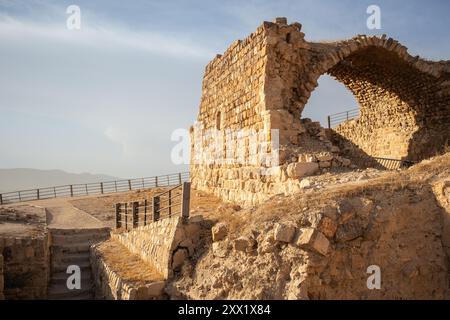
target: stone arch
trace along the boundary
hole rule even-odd
[[[401,159],[421,160],[441,151],[450,136],[450,61],[431,62],[410,55],[405,47],[392,38],[360,35],[348,40],[331,42],[307,42],[300,23],[288,24],[284,17],[271,22],[265,22],[246,38],[232,43],[223,54],[217,56],[207,64],[202,84],[202,95],[196,124],[205,129],[215,128],[217,110],[222,112],[221,136],[225,135],[227,131],[246,129],[263,131],[265,139],[270,140],[272,136],[269,130],[276,129],[279,134],[279,164],[269,168],[259,165],[227,163],[211,164],[196,160],[208,152],[214,139],[193,139],[191,156],[195,155],[190,165],[191,181],[194,188],[212,192],[219,197],[228,201],[250,204],[260,203],[272,195],[281,193],[291,194],[300,188],[299,180],[306,172],[337,167],[349,167],[356,163],[353,158],[385,157]],[[331,132],[323,128],[317,123],[299,118],[321,75],[328,73],[348,87],[360,103],[361,115],[360,120],[347,122]],[[238,144],[232,144],[227,152],[232,156],[238,153]],[[355,150],[352,154],[341,147],[340,140]],[[194,129],[192,135],[197,136]]]
[[[344,84],[356,98],[360,109],[360,118],[347,122],[337,127],[335,131],[355,144],[371,156],[386,157],[402,159],[419,160],[429,157],[441,151],[449,139],[450,77],[450,64],[446,62],[431,62],[409,55],[405,47],[393,38],[358,36],[349,40],[326,43],[310,43],[300,39],[280,51],[278,44],[275,50],[279,65],[281,60],[290,60],[288,65],[282,62],[288,69],[280,72],[277,76],[283,80],[280,106],[299,119],[308,100],[318,83],[318,79],[324,74],[329,74],[338,81]],[[292,58],[293,54],[298,54],[300,58]]]

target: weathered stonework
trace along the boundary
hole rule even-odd
[[[145,300],[158,299],[162,297],[165,284],[165,281],[155,281],[143,284],[137,284],[124,278],[109,265],[102,256],[99,245],[92,245],[90,251],[90,255],[92,270],[94,275],[96,290],[96,299],[117,300]]]
[[[49,275],[49,251],[47,234],[42,236],[32,237],[0,238],[0,252],[3,252],[4,268],[4,294],[6,299],[44,299],[47,295],[47,291]]]
[[[162,219],[145,226],[139,227],[127,232],[117,233],[112,233],[111,238],[118,241],[126,247],[132,253],[139,255],[142,260],[151,263],[167,280],[172,274],[173,270],[180,266],[184,259],[193,253],[195,244],[198,239],[198,225],[191,223],[184,224],[181,217],[175,216],[176,217]]]
[[[3,258],[0,264],[3,268],[3,282],[0,278],[0,288],[3,287],[3,292],[5,299],[11,300],[20,299],[45,299],[47,295],[50,261],[49,238],[47,229],[45,223],[45,212],[42,208],[30,207],[26,210],[19,208],[10,213],[4,214],[0,211],[0,225],[4,228],[0,234],[0,254]],[[27,221],[26,225],[23,221]]]
[[[271,129],[279,129],[280,155],[280,166],[273,168],[272,175],[261,175],[261,166],[247,163],[201,163],[195,150],[200,146],[207,149],[215,141],[213,136],[196,137],[195,126],[191,129],[192,140],[191,179],[194,188],[212,192],[224,200],[250,205],[257,204],[277,193],[291,194],[301,189],[299,178],[316,173],[313,162],[321,169],[351,165],[347,155],[353,153],[338,147],[346,143],[346,149],[356,150],[366,156],[416,160],[427,158],[443,150],[450,137],[450,61],[432,62],[408,55],[407,48],[391,38],[359,35],[349,40],[324,43],[306,42],[299,23],[289,24],[281,17],[275,23],[265,22],[246,39],[234,42],[223,55],[219,55],[208,64],[205,71],[200,109],[197,120],[204,130],[215,129],[219,131],[222,139],[226,139],[228,130],[235,131],[245,129],[263,131],[268,142],[271,136]],[[317,86],[319,77],[327,72],[341,82],[353,93],[360,105],[360,118],[338,126],[334,134],[305,119],[301,121],[301,114],[312,92]],[[244,143],[232,145],[231,150],[222,150],[232,156],[241,151],[248,157],[261,155],[259,150],[253,150],[247,138]]]

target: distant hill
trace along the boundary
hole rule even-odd
[[[5,192],[39,188],[46,187],[81,183],[85,183],[116,180],[119,178],[106,175],[85,173],[77,174],[70,173],[60,170],[43,170],[24,168],[18,168],[16,169],[0,169],[0,193],[5,193]]]

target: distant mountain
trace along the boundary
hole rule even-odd
[[[0,169],[0,193],[5,193],[5,192],[40,188],[45,187],[83,183],[87,183],[105,181],[118,180],[118,178],[106,175],[85,173],[77,174],[70,173],[60,170],[43,170],[24,168],[18,168],[16,169]]]

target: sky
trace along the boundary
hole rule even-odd
[[[201,93],[201,83],[205,65],[218,53],[222,53],[235,39],[242,39],[252,32],[264,21],[270,21],[279,16],[287,17],[289,22],[299,21],[308,41],[332,40],[349,38],[357,34],[387,34],[408,47],[410,54],[433,60],[450,60],[450,1],[443,0],[417,1],[314,0],[280,1],[163,1],[73,0],[69,1],[31,0],[24,1],[0,0],[0,168],[58,169],[76,173],[86,172],[106,174],[122,178],[149,176],[184,171],[188,166],[171,163],[171,150],[178,143],[171,140],[171,134],[178,128],[188,128],[196,119]],[[316,89],[305,108],[303,116],[324,122],[326,115],[355,108],[356,101],[343,85],[326,76],[322,76]],[[381,30],[369,30],[366,25],[368,5],[377,4],[381,10]],[[81,11],[81,30],[67,30],[66,21],[69,16],[66,12],[68,5],[78,5]]]

